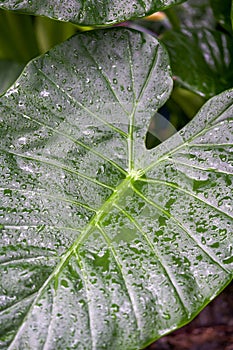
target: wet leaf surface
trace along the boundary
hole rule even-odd
[[[66,1],[50,0],[45,2],[41,0],[34,1],[20,0],[4,0],[0,2],[0,8],[31,14],[40,15],[64,21],[69,21],[78,24],[88,25],[109,24],[115,23],[137,17],[142,17],[157,11],[159,11],[174,5],[184,2],[186,0],[153,0],[147,1],[137,0],[109,1],[99,2],[101,1],[75,0]]]
[[[185,128],[154,149],[146,150],[145,137],[151,118],[168,98],[172,88],[172,83],[167,54],[155,38],[128,30],[118,29],[78,35],[28,65],[19,79],[0,100],[1,141],[1,277],[1,349],[111,349],[126,350],[143,348],[154,340],[189,321],[231,281],[233,268],[232,205],[232,130],[233,90],[227,91],[209,101]]]

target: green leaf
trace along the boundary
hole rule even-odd
[[[209,101],[186,128],[151,151],[145,148],[145,136],[150,119],[168,97],[172,89],[167,53],[154,37],[123,29],[92,32],[79,35],[30,63],[15,85],[0,100],[1,132],[1,188],[2,196],[1,243],[1,348],[16,349],[139,349],[168,332],[188,322],[232,280],[233,257],[232,216],[232,113],[233,91],[229,90]]]
[[[20,74],[24,66],[25,65],[20,64],[15,62],[7,61],[0,60],[0,95],[2,94],[13,84]]]
[[[231,8],[232,0],[226,0],[222,1],[218,0],[190,0],[180,5],[168,9],[166,12],[173,26],[173,29],[179,29],[179,27],[198,28],[202,28],[202,27],[214,30],[218,24],[232,35],[231,18],[230,19],[231,12]]]
[[[204,28],[214,29],[216,24],[214,16],[212,7],[210,3],[211,0],[190,0],[182,4],[172,8],[168,9],[166,12],[173,26],[173,29],[179,29],[178,26],[189,28],[199,28],[206,27]]]
[[[233,28],[233,2],[232,0],[231,9],[231,20],[232,30]]]
[[[0,59],[9,60],[22,63],[26,63],[33,58],[38,55],[39,51],[38,50],[37,41],[35,35],[32,17],[25,15],[21,15],[12,12],[4,11],[0,9]]]
[[[233,75],[233,61],[231,53],[233,49],[233,42],[227,34],[217,31],[213,31],[206,29],[194,28],[196,29],[182,29],[182,31],[170,31],[164,34],[162,38],[163,43],[166,45],[170,56],[173,73],[176,77],[177,81],[184,87],[206,98],[211,97],[231,87],[232,87]]]
[[[41,17],[37,16],[39,17],[35,17],[35,30],[38,42],[38,44],[41,53],[44,53],[49,50],[56,45],[66,40],[77,32],[77,27],[72,24],[53,20],[49,18],[45,17]]]
[[[232,33],[231,16],[231,12],[232,0],[226,0],[222,1],[216,0],[210,0],[211,5],[213,10],[214,15],[218,23],[230,33]]]
[[[145,1],[139,0],[129,1],[129,0],[109,2],[108,1],[102,2],[97,1],[71,0],[69,2],[65,2],[56,0],[49,0],[45,2],[41,0],[34,1],[30,0],[26,1],[22,0],[4,0],[0,2],[0,8],[22,12],[31,14],[40,15],[64,21],[69,21],[78,24],[95,25],[115,23],[137,17],[142,17],[152,13],[186,1],[187,0],[155,0]]]

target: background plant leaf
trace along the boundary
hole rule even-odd
[[[166,32],[161,39],[166,46],[170,56],[173,73],[176,77],[178,82],[183,86],[190,90],[195,92],[206,98],[211,97],[231,87],[232,87],[233,75],[233,63],[232,58],[233,42],[230,36],[227,34],[212,30],[196,28],[192,29],[183,29],[180,31],[174,31],[174,30]]]
[[[226,0],[222,1],[214,0],[210,0],[211,6],[213,10],[214,15],[218,23],[226,30],[230,33],[232,33],[231,14],[231,10],[232,0]]]
[[[231,203],[232,183],[232,113],[233,91],[227,91],[209,101],[190,124],[161,145],[149,151],[144,144],[148,121],[169,96],[172,86],[166,53],[154,37],[122,29],[79,34],[28,65],[18,81],[0,100],[1,136],[1,186],[2,198],[1,243],[1,347],[11,349],[39,348],[54,349],[139,349],[166,333],[182,325],[192,318],[231,281],[233,264],[232,211]]]
[[[232,0],[231,9],[231,18],[232,30],[233,28],[233,2]]]
[[[213,9],[210,3],[210,0],[190,0],[181,4],[170,9],[166,10],[166,12],[170,20],[173,25],[173,29],[179,29],[180,27],[185,28],[203,28],[215,29],[216,22],[214,16]]]
[[[142,17],[149,14],[183,2],[186,0],[157,0],[143,1],[139,0],[129,1],[129,0],[109,2],[89,1],[79,0],[81,1],[74,0],[62,2],[57,0],[50,0],[45,2],[40,0],[32,1],[5,0],[0,2],[0,8],[17,11],[25,13],[40,15],[64,21],[69,21],[77,24],[94,25],[120,22],[131,18]]]
[[[33,19],[31,16],[24,15],[20,15],[14,12],[4,11],[0,9],[0,59],[13,61],[22,63],[26,63],[33,58],[39,54],[36,37],[34,32]]]
[[[13,84],[20,74],[24,66],[25,65],[21,64],[15,62],[0,60],[0,95],[2,94]]]
[[[232,33],[231,18],[231,6],[232,0],[226,0],[222,1],[216,0],[190,0],[172,8],[169,8],[166,12],[173,25],[173,29],[178,29],[178,27],[187,28],[199,28],[217,29],[217,25],[219,28],[223,28],[230,33]]]

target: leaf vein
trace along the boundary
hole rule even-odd
[[[126,171],[115,162],[109,158],[102,154],[97,151],[84,143],[65,133],[53,128],[46,124],[39,121],[34,118],[23,113],[15,110],[12,106],[7,106],[7,108],[8,108],[16,113],[17,113],[26,119],[33,121],[33,122],[50,130],[56,134],[60,135],[65,138],[80,146],[91,153],[92,153],[98,157],[106,161],[125,175]],[[50,112],[56,116],[53,111],[50,111]]]
[[[32,191],[24,189],[13,188],[7,187],[5,188],[1,187],[0,190],[1,191],[9,190],[13,192],[17,192],[21,194],[22,193],[29,196],[42,196],[46,198],[50,198],[56,200],[57,200],[68,203],[73,204],[78,207],[81,207],[93,212],[97,212],[95,211],[97,210],[85,204],[75,200],[59,196],[51,195],[44,191],[39,192],[37,191]]]
[[[40,157],[36,157],[32,155],[30,155],[14,152],[9,150],[3,149],[5,152],[19,157],[35,161],[41,163],[56,167],[56,168],[61,169],[69,173],[71,173],[81,177],[88,181],[96,184],[102,187],[110,189],[112,191],[114,191],[114,189],[108,185],[97,180],[82,173],[78,172],[78,171],[66,166],[63,164],[56,162],[48,161],[50,160],[43,159]]]
[[[91,305],[92,299],[89,294],[88,285],[88,276],[86,272],[83,264],[77,253],[76,249],[75,248],[74,252],[78,266],[79,266],[81,271],[82,271],[84,286],[86,295],[87,303],[88,314],[89,324],[90,333],[91,337],[92,345],[91,349],[94,350],[96,349],[96,347],[94,343],[94,326],[92,325],[94,318],[95,320],[94,314],[92,311]]]
[[[131,303],[134,314],[137,327],[138,331],[139,330],[143,327],[140,326],[140,319],[138,315],[137,307],[134,301],[134,297],[131,292],[126,279],[124,275],[122,270],[121,265],[118,259],[117,254],[114,248],[111,243],[109,238],[104,229],[100,224],[98,224],[96,225],[103,237],[108,246],[108,247],[112,253],[112,254],[117,265],[119,271],[121,275]]]
[[[14,264],[12,265],[17,264],[35,262],[38,260],[46,260],[46,261],[55,259],[56,260],[57,258],[53,256],[36,256],[34,257],[28,257],[16,259],[12,259],[7,261],[0,262],[0,266],[4,266]]]
[[[170,187],[174,188],[191,196],[194,198],[210,207],[224,215],[225,215],[231,219],[233,219],[232,215],[231,217],[228,213],[222,211],[217,207],[200,197],[196,195],[192,192],[185,189],[176,185],[176,184],[161,180],[157,180],[148,178],[149,179],[144,179],[142,178],[137,180],[148,183],[157,184],[163,184]]]
[[[92,61],[95,65],[98,70],[98,71],[106,83],[108,88],[109,88],[112,94],[116,100],[122,108],[123,110],[126,114],[127,115],[129,114],[122,104],[119,98],[116,93],[112,87],[110,80],[106,73],[103,72],[103,69],[98,69],[99,67],[98,63],[90,53],[87,47],[84,43],[81,36],[80,37],[80,41],[84,49],[88,55],[88,56]]]
[[[2,316],[5,312],[9,313],[9,311],[13,310],[21,303],[28,300],[29,300],[30,303],[30,301],[36,293],[37,292],[34,292],[32,293],[28,295],[27,295],[21,299],[16,301],[16,302],[8,306],[3,309],[0,310],[0,316]]]
[[[190,168],[192,168],[204,171],[209,171],[215,173],[225,174],[227,175],[231,175],[233,174],[229,172],[224,170],[212,168],[208,167],[208,168],[201,167],[193,164],[189,164],[185,162],[172,158],[169,158],[169,162],[170,160],[171,162],[186,166]]]

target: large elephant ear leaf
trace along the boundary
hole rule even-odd
[[[115,23],[133,18],[145,16],[154,12],[159,11],[174,5],[182,3],[187,0],[152,0],[146,1],[136,0],[132,1],[128,0],[106,1],[102,2],[98,1],[82,0],[72,0],[66,1],[50,0],[46,1],[38,0],[37,1],[33,0],[0,0],[0,8],[37,15],[41,15],[60,20],[72,22],[76,24],[91,25],[102,25]]]
[[[28,65],[19,79],[0,100],[1,141],[1,264],[1,347],[11,349],[140,349],[164,334],[188,322],[231,281],[233,268],[232,205],[232,114],[233,90],[227,91],[209,101],[189,125],[156,148],[147,151],[145,144],[145,135],[151,118],[170,95],[172,84],[167,54],[155,38],[124,29],[116,29],[105,32],[90,32],[76,36]]]

